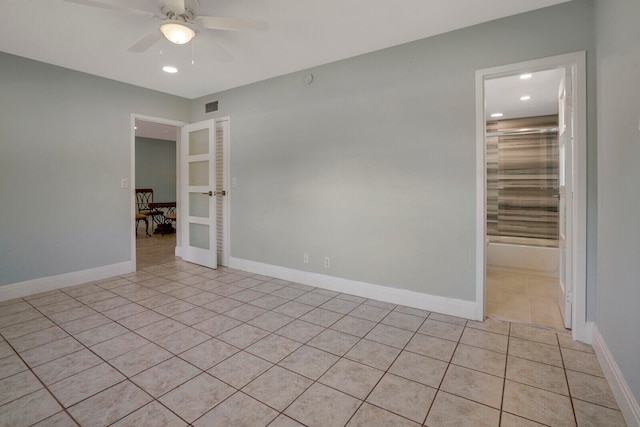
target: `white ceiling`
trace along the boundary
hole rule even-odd
[[[494,113],[504,113],[500,120],[515,118],[530,117],[554,114],[558,114],[558,99],[559,87],[564,71],[560,69],[553,69],[533,73],[531,78],[524,80],[519,75],[489,80],[485,81],[485,108],[487,120],[497,120],[489,116]],[[523,96],[531,96],[529,100],[519,100]]]
[[[181,46],[173,45],[164,39],[144,53],[131,53],[127,48],[160,26],[157,19],[75,4],[62,0],[2,0],[3,24],[0,28],[0,51],[192,99],[250,83],[328,63],[499,18],[561,3],[569,0],[410,0],[200,0],[200,15],[261,19],[268,22],[270,28],[265,32],[204,31],[197,34],[193,42]],[[158,0],[97,0],[107,3],[157,12]],[[225,50],[234,58],[225,64],[217,61],[210,55],[217,47]],[[180,71],[172,75],[161,71],[162,65],[176,65]],[[195,50],[195,64],[190,64]]]

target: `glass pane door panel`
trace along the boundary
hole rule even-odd
[[[209,218],[209,195],[200,193],[189,193],[189,216],[200,217],[205,218]]]
[[[196,131],[189,132],[189,155],[209,154],[209,133],[208,129],[204,129]]]
[[[189,186],[204,186],[209,185],[209,161],[201,161],[197,162],[189,162]]]
[[[190,246],[206,250],[209,250],[209,226],[204,224],[189,223],[189,244]]]

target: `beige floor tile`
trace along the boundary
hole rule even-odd
[[[564,324],[557,298],[553,298],[538,296],[530,296],[531,317],[531,321],[533,324],[545,326],[560,330],[564,329]]]
[[[488,318],[483,321],[485,322],[471,321],[471,320],[467,322],[467,327],[505,335],[509,335],[510,327],[510,323],[508,322]]]
[[[325,329],[320,326],[302,320],[296,319],[276,331],[277,334],[296,341],[300,343],[306,343]]]
[[[503,410],[513,414],[545,424],[556,426],[576,426],[571,402],[568,397],[522,384],[517,383],[507,380],[505,386],[503,406]]]
[[[314,382],[307,378],[278,366],[274,366],[246,386],[241,390],[258,400],[265,403],[279,411],[283,411],[286,408]]]
[[[154,341],[177,332],[184,330],[186,327],[185,325],[172,319],[167,318],[143,327],[136,330],[136,333],[152,341]]]
[[[385,374],[378,384],[367,398],[368,402],[394,413],[419,423],[423,422],[426,416],[431,403],[436,393],[436,389],[390,374]]]
[[[43,388],[27,395],[23,396],[4,405],[0,406],[0,427],[14,427],[24,425],[31,425],[49,417],[57,413],[62,409],[50,393]]]
[[[459,325],[430,319],[426,319],[418,331],[420,333],[445,339],[456,342],[458,342],[463,332],[464,327]]]
[[[269,423],[269,427],[304,427],[303,425],[292,419],[283,414],[280,414],[270,425]]]
[[[253,326],[246,324],[242,324],[218,336],[217,338],[239,348],[245,348],[263,338],[269,334],[268,332]]]
[[[450,361],[456,349],[456,343],[451,341],[446,340],[421,334],[416,334],[410,341],[405,348],[406,350],[430,357],[448,362]]]
[[[319,378],[323,374],[338,360],[338,357],[330,353],[309,346],[303,345],[284,359],[277,365],[315,380]]]
[[[564,363],[566,369],[603,377],[604,375],[598,362],[595,354],[565,348],[561,348],[562,356]]]
[[[101,313],[113,320],[119,320],[130,316],[148,310],[144,307],[135,303],[130,303],[115,308],[113,309],[105,311]]]
[[[38,317],[31,318],[22,322],[1,328],[0,332],[5,339],[10,340],[17,337],[28,334],[55,326],[55,324],[50,320],[46,318],[39,313],[37,313]]]
[[[298,342],[275,334],[272,334],[246,348],[246,351],[269,361],[276,364],[286,357],[301,346],[302,344]]]
[[[8,357],[9,356],[14,355],[16,354],[8,343],[1,338],[1,335],[0,338],[0,358]]]
[[[172,354],[155,344],[151,343],[109,360],[111,361],[108,362],[129,378],[159,363],[172,357]]]
[[[460,339],[460,343],[485,349],[502,353],[506,353],[508,346],[508,336],[502,335],[471,328],[465,328],[465,329]]]
[[[330,296],[321,294],[323,293],[313,292],[313,291],[306,294],[302,295],[294,300],[298,302],[316,307],[320,306],[326,303],[334,297]]]
[[[556,333],[560,344],[560,347],[567,348],[574,350],[587,352],[592,353],[594,352],[593,347],[589,344],[584,343],[572,340],[573,339],[569,333]]]
[[[175,354],[181,353],[197,345],[210,339],[210,336],[193,328],[188,327],[172,334],[160,338],[155,341],[158,345]]]
[[[0,330],[4,335],[10,326],[14,326],[31,320],[38,319],[45,319],[39,311],[31,308],[30,309],[21,311],[13,314],[6,315],[0,316]]]
[[[501,416],[501,427],[544,427],[544,425],[536,422],[507,413],[508,412],[503,412]]]
[[[0,405],[3,405],[7,403],[43,388],[42,384],[38,380],[36,376],[30,371],[23,371],[0,380]]]
[[[338,391],[318,383],[316,383],[308,389],[286,409],[284,413],[294,419],[310,427],[338,426],[343,425],[348,421],[355,412],[361,403],[361,401]]]
[[[232,329],[241,324],[241,322],[235,319],[220,314],[215,316],[201,322],[192,325],[192,327],[211,336],[219,336],[227,331]]]
[[[72,308],[71,309],[53,314],[48,315],[49,318],[58,324],[75,320],[91,315],[96,313],[96,311],[86,306],[82,306],[78,307]]]
[[[331,324],[331,329],[335,330],[356,336],[363,338],[371,329],[376,326],[376,323],[368,320],[354,317],[348,315],[343,317],[332,325]]]
[[[613,394],[606,379],[602,377],[590,375],[575,371],[567,370],[566,373],[572,398],[578,399],[599,405],[605,406],[617,410],[619,409]]]
[[[524,384],[536,387],[549,391],[569,396],[564,369],[550,365],[510,356],[507,362],[507,379]]]
[[[402,351],[387,372],[389,372],[396,375],[431,387],[438,388],[445,374],[448,364],[445,362],[407,351]]]
[[[203,415],[235,392],[233,388],[225,384],[207,373],[203,373],[161,397],[159,400],[170,409],[186,421],[191,423]]]
[[[518,338],[511,338],[509,341],[509,355],[556,366],[563,367],[563,363],[559,347],[538,342],[526,340]]]
[[[267,310],[271,310],[288,302],[290,300],[272,295],[265,295],[251,301],[251,305],[259,307]]]
[[[274,332],[279,329],[291,322],[295,320],[294,318],[270,311],[268,311],[254,318],[247,322],[249,324],[270,332]]]
[[[275,308],[274,311],[292,317],[297,318],[302,316],[310,311],[314,309],[314,307],[294,301],[290,301],[286,303]]]
[[[68,333],[74,335],[93,328],[112,322],[109,318],[98,313],[89,316],[78,319],[73,321],[67,322],[60,324],[60,328],[61,327]]]
[[[375,322],[379,322],[392,310],[377,307],[370,305],[365,304],[361,304],[349,313],[350,316],[371,321]]]
[[[389,426],[400,427],[419,427],[419,424],[373,405],[366,402],[358,409],[347,425],[349,427],[385,427]]]
[[[404,313],[394,310],[386,316],[381,322],[381,323],[414,332],[418,330],[424,321],[424,317],[417,316],[410,314]]]
[[[347,314],[359,305],[361,303],[338,298],[334,298],[327,301],[319,307],[328,310],[342,314]]]
[[[511,328],[511,336],[532,341],[540,342],[545,344],[557,346],[558,342],[556,332],[536,327],[525,325],[517,324],[513,324]]]
[[[150,402],[153,399],[132,383],[128,381],[124,381],[85,400],[69,408],[69,412],[82,426],[90,426],[101,427],[109,425]]]
[[[244,305],[237,307],[226,312],[225,313],[226,316],[233,318],[242,322],[246,322],[264,313],[268,310],[249,304],[244,304]]]
[[[203,370],[209,369],[223,360],[241,350],[214,338],[196,346],[180,354],[179,357],[198,367]]]
[[[194,424],[195,427],[226,426],[230,427],[235,426],[265,426],[278,416],[278,412],[241,392],[237,392],[229,398],[199,419]]]
[[[155,366],[132,377],[131,380],[136,384],[154,397],[158,397],[164,394],[200,374],[201,370],[177,357],[173,357]]]
[[[363,363],[375,368],[383,370],[387,370],[397,357],[401,350],[397,348],[363,339],[346,353],[344,357],[358,362]]]
[[[239,389],[243,387],[262,373],[269,369],[273,364],[247,352],[241,351],[231,356],[207,371],[210,374],[232,386]]]
[[[604,407],[576,399],[573,399],[573,403],[576,417],[579,427],[597,427],[601,426],[614,427],[625,427],[626,424],[620,411]]]
[[[330,329],[326,329],[311,340],[306,344],[314,347],[329,352],[338,356],[342,356],[352,348],[360,339],[360,338],[344,333],[336,331]]]
[[[433,320],[450,323],[462,326],[466,326],[467,320],[459,317],[447,315],[439,313],[432,312],[429,316],[428,318],[432,320]]]
[[[401,349],[405,347],[414,334],[413,332],[387,325],[379,324],[371,330],[365,337],[366,339]]]
[[[451,365],[448,369],[441,386],[440,389],[451,394],[471,400],[497,409],[501,408],[504,379],[500,377],[495,376],[467,368]]]
[[[100,343],[90,347],[92,351],[104,359],[109,360],[150,343],[148,340],[132,332],[128,332],[106,341]]]
[[[125,417],[111,426],[114,427],[147,426],[183,427],[187,427],[186,423],[170,411],[156,401],[153,401]]]
[[[20,353],[20,357],[32,368],[58,358],[80,350],[84,348],[78,341],[71,337],[66,337]]]
[[[78,425],[65,411],[61,411],[33,425],[33,427],[77,427]]]
[[[8,377],[23,371],[27,370],[28,368],[17,355],[14,354],[0,359],[0,379]]]
[[[34,368],[34,372],[44,384],[49,385],[93,367],[100,365],[104,362],[90,351],[86,349],[82,350],[54,360]]]
[[[439,391],[428,414],[425,425],[429,427],[456,427],[460,426],[471,427],[496,427],[499,425],[500,411],[463,398]]]
[[[453,364],[491,374],[491,375],[504,377],[506,368],[506,355],[504,354],[462,344],[460,344],[457,348],[451,362]]]
[[[351,361],[347,359],[340,359],[337,363],[330,368],[318,381],[323,384],[331,387],[355,397],[359,399],[364,400],[380,379],[385,372],[360,363]]]
[[[117,323],[111,321],[100,326],[75,334],[74,337],[84,345],[90,347],[97,344],[111,339],[129,332],[129,330]]]
[[[416,308],[412,307],[398,305],[394,310],[396,312],[413,315],[413,316],[420,317],[423,319],[427,318],[430,314],[430,312],[429,311]]]
[[[58,340],[69,336],[68,333],[58,326],[56,326],[45,329],[18,337],[10,340],[11,346],[18,352],[22,352],[26,350]]]
[[[67,408],[122,381],[126,378],[119,372],[105,363],[98,365],[66,378],[50,386],[49,389],[58,400],[62,404]]]

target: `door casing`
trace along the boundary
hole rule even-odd
[[[495,67],[476,71],[476,249],[476,266],[475,271],[476,293],[476,320],[483,320],[485,315],[486,267],[486,175],[485,142],[486,127],[484,82],[488,79],[511,76],[527,72],[533,72],[562,67],[571,68],[575,77],[573,98],[575,135],[573,158],[573,204],[572,275],[573,289],[572,334],[574,339],[589,342],[591,338],[586,319],[586,201],[587,197],[586,180],[587,157],[586,110],[586,51],[572,53]]]
[[[156,123],[174,126],[180,129],[188,123],[182,121],[131,113],[131,120],[130,130],[131,140],[131,167],[129,183],[130,195],[130,213],[131,223],[130,227],[131,243],[131,258],[134,268],[136,267],[136,251],[135,206],[136,146],[136,133],[135,128],[136,120],[141,120],[152,123]],[[176,134],[176,200],[178,203],[176,210],[179,219],[181,207],[179,202],[182,195],[180,187],[181,181],[181,152],[182,148],[181,137],[182,132],[178,131]],[[229,216],[230,210],[230,200],[227,195],[224,211],[225,215],[223,229],[225,234],[223,240],[223,259],[228,260],[230,255]],[[224,177],[225,183],[229,183],[230,145],[230,134],[224,146],[224,169],[225,167]],[[175,256],[182,257],[180,220],[176,225],[176,241]],[[231,120],[228,116],[217,119],[217,121],[227,121],[229,124]],[[230,124],[228,131],[230,132]]]

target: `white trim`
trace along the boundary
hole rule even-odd
[[[34,294],[85,283],[130,273],[135,271],[135,264],[131,261],[126,261],[120,263],[79,271],[54,276],[50,276],[6,285],[0,286],[0,301],[27,296]]]
[[[575,71],[574,90],[575,132],[574,171],[573,190],[574,194],[573,247],[573,287],[572,334],[574,339],[588,342],[586,312],[586,167],[587,136],[586,131],[586,52],[582,51],[562,55],[480,70],[476,71],[476,243],[476,316],[480,319],[484,318],[485,272],[485,236],[486,200],[485,141],[484,82],[486,78],[498,78],[517,74],[524,70],[532,72],[561,67],[572,67]]]
[[[136,252],[136,239],[135,216],[136,205],[135,184],[135,121],[140,120],[155,123],[175,126],[180,128],[188,123],[180,121],[155,117],[132,113],[131,116],[130,126],[131,160],[129,185],[130,183],[130,232],[131,240],[130,244],[131,248],[131,261],[135,271],[137,261]],[[180,179],[179,172],[180,160],[179,153],[181,141],[180,136],[180,132],[176,132],[176,161],[177,165],[176,184],[177,189],[176,200],[177,203],[176,212],[180,219],[180,207],[179,200]],[[176,246],[179,246],[180,244],[180,229],[176,223]],[[176,252],[179,250],[176,247]]]
[[[618,405],[628,426],[631,427],[640,427],[640,407],[637,401],[633,395],[605,341],[595,324],[593,327],[593,347],[601,367],[616,399]]]
[[[237,258],[230,257],[229,261],[232,268],[267,276],[335,291],[406,306],[475,320],[475,312],[476,306],[475,302],[436,296],[398,288],[394,288],[309,272]]]

